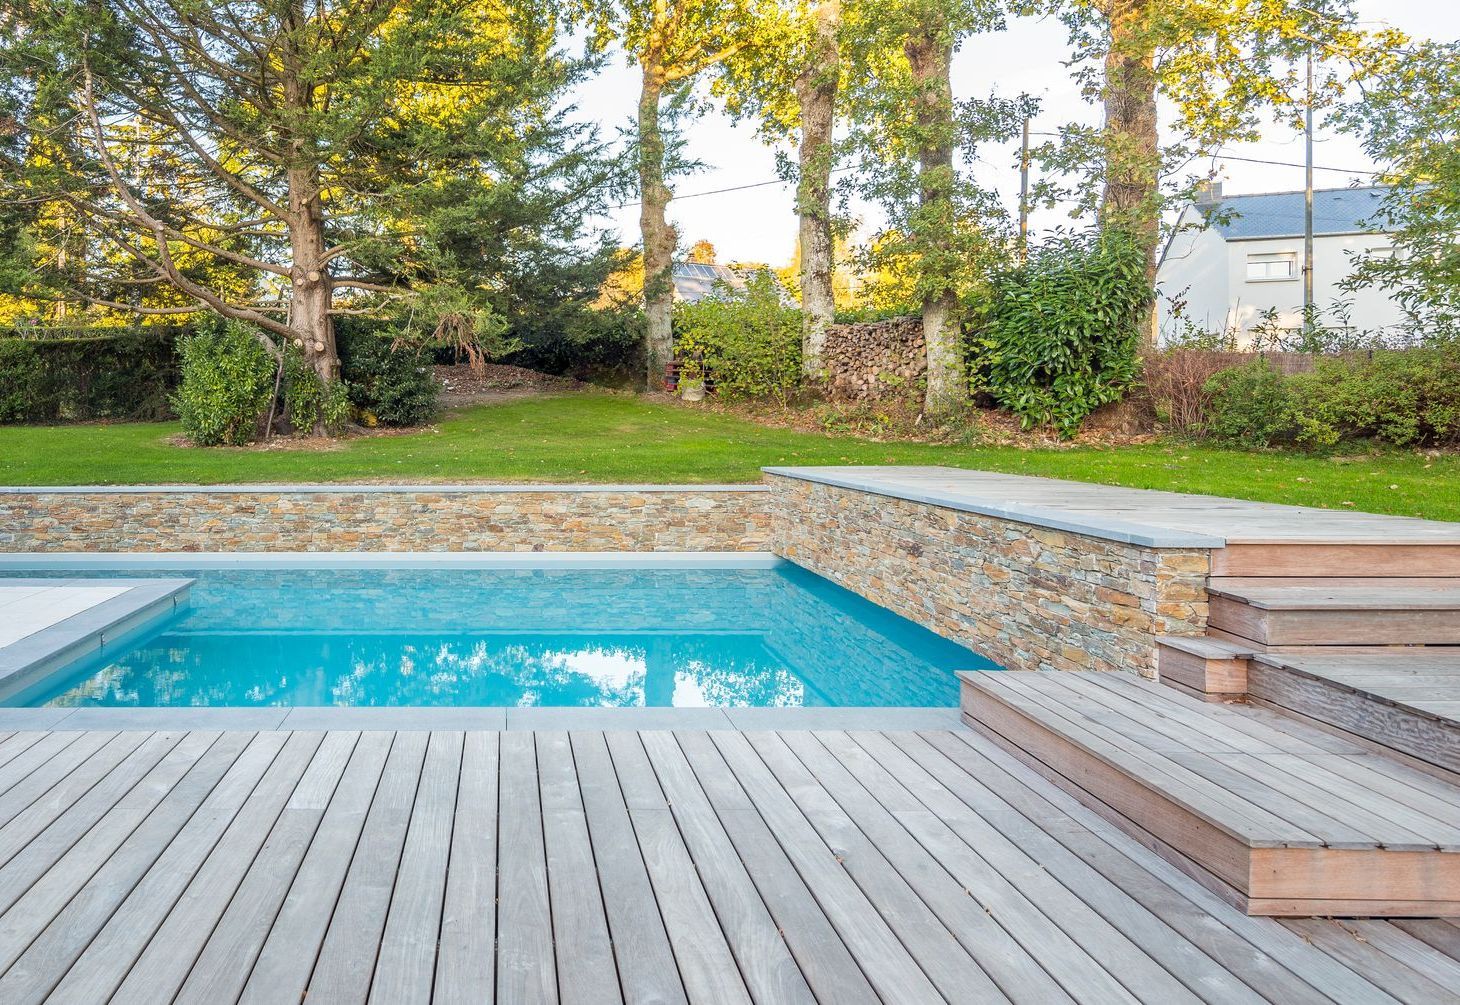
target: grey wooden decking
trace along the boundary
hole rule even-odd
[[[1460,977],[1460,927],[1444,921],[1282,923],[1243,915],[970,732],[135,732],[21,732],[0,737],[0,1001],[262,1002],[575,1001],[939,1002],[1451,1001]]]

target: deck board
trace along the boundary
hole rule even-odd
[[[251,1001],[599,1001],[978,1001],[1443,1002],[1460,979],[1460,925],[1437,920],[1339,922],[1249,917],[979,735],[965,730],[911,732],[188,733],[74,734],[69,743],[28,736],[21,752],[37,750],[0,801],[0,1001]],[[1423,805],[1426,781],[1416,779],[1412,799]]]

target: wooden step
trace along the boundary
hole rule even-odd
[[[1460,773],[1460,647],[1348,647],[1338,650],[1256,655],[1249,666],[1249,690],[1252,698],[1274,708],[1344,732],[1445,771]]]
[[[1247,659],[1254,649],[1207,637],[1164,636],[1157,638],[1157,665],[1159,681],[1184,693],[1208,701],[1245,701],[1247,690]]]
[[[1263,708],[1202,702],[1133,675],[1009,671],[961,673],[964,721],[1250,913],[1266,915],[1460,916],[1460,788],[1356,743]]]
[[[1244,640],[1256,646],[1460,644],[1460,578],[1285,578],[1279,579],[1214,577],[1209,582],[1209,629],[1229,638]]]
[[[1367,577],[1460,576],[1460,544],[1440,541],[1429,543],[1390,541],[1374,541],[1359,543],[1331,542],[1231,542],[1211,552],[1211,572],[1214,576],[1237,577],[1295,577],[1308,576],[1337,577],[1352,576],[1358,569]]]

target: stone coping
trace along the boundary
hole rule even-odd
[[[201,494],[474,494],[571,493],[719,493],[768,491],[768,486],[758,483],[728,484],[604,484],[582,483],[442,483],[382,484],[368,483],[279,483],[223,484],[159,484],[35,486],[0,486],[0,494],[11,495],[56,494]]]
[[[0,708],[0,730],[414,730],[777,730],[889,730],[964,729],[956,707],[737,708],[596,708],[494,707],[441,708],[431,707],[360,708],[311,707],[245,708]]]
[[[201,569],[324,568],[584,569],[772,569],[787,561],[769,552],[385,552],[67,552],[61,553],[21,552],[0,554],[0,569],[40,570]],[[59,580],[73,586],[78,580]],[[5,578],[0,583],[16,582]]]
[[[1227,542],[1223,537],[1046,506],[979,493],[976,478],[969,478],[969,485],[952,487],[946,483],[960,475],[976,476],[980,473],[941,467],[764,467],[765,474],[801,480],[1029,524],[1127,544],[1155,548],[1222,548]],[[1046,481],[1056,484],[1071,484],[1049,479],[1027,479],[1031,481]]]
[[[76,579],[6,578],[4,585],[60,586],[127,586],[126,592],[0,648],[0,694],[12,694],[70,663],[102,648],[110,641],[174,610],[187,601],[192,579]]]

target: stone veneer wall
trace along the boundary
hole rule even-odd
[[[1209,550],[1141,547],[999,518],[768,474],[773,491],[772,549],[786,558],[977,651],[1011,669],[1128,670],[1154,677],[1156,635],[1204,635],[1207,616],[1205,581],[1211,564]]]
[[[224,488],[16,490],[0,492],[0,552],[401,551],[764,551],[769,545],[768,494],[759,487],[491,487],[323,487]]]

